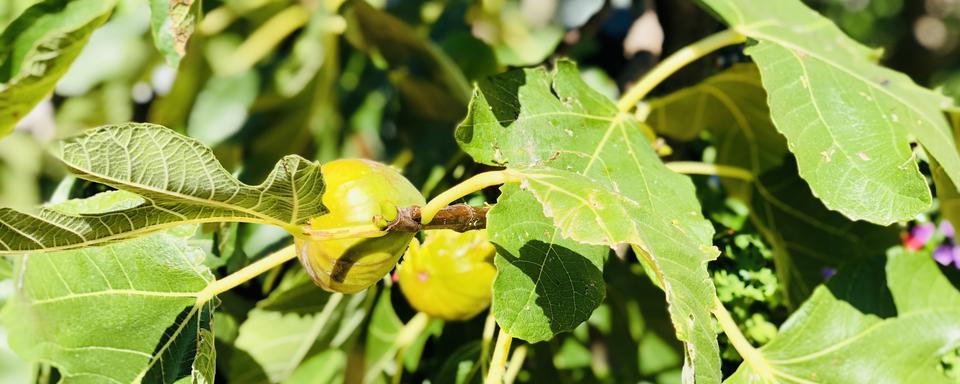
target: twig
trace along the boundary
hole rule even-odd
[[[421,224],[421,207],[414,206],[397,209],[397,215],[394,220],[386,223],[383,227],[383,231],[390,232],[416,232],[427,229],[449,229],[459,232],[463,232],[476,229],[486,228],[486,215],[489,207],[475,207],[464,204],[456,204],[440,209],[429,224]]]

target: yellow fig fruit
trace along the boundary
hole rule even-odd
[[[412,307],[433,317],[448,320],[468,320],[488,307],[491,299],[491,289],[496,270],[493,263],[495,248],[488,240],[486,230],[477,230],[460,233],[450,230],[429,231],[422,246],[417,240],[413,239],[397,271],[402,292]]]
[[[326,184],[322,200],[329,213],[311,219],[311,227],[320,230],[370,224],[375,216],[381,216],[387,220],[394,220],[397,207],[420,206],[425,204],[423,196],[405,177],[389,166],[373,161],[357,159],[341,159],[322,164],[321,169]],[[316,241],[296,239],[296,247],[300,261],[316,284],[325,290],[344,293],[353,293],[361,291],[376,283],[393,268],[413,237],[414,233],[393,232],[377,238],[353,238]]]

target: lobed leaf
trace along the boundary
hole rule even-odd
[[[876,53],[846,36],[830,21],[795,0],[778,0],[758,2],[746,0],[700,0],[738,32],[757,41],[747,52],[758,65],[767,91],[771,114],[776,127],[786,136],[791,151],[795,154],[800,174],[826,206],[853,219],[886,224],[910,219],[929,208],[932,201],[925,180],[919,171],[909,145],[909,137],[914,136],[942,164],[951,179],[960,180],[960,156],[952,145],[952,136],[940,108],[949,105],[949,99],[919,86],[905,75],[876,64]]]
[[[52,91],[56,83],[66,72],[70,65],[80,52],[94,30],[107,20],[115,4],[116,0],[45,0],[30,7],[14,20],[0,35],[0,137],[9,133],[17,122],[21,119]]]
[[[78,215],[61,212],[54,208],[44,208],[37,215],[0,207],[0,254],[11,254],[69,249],[99,244],[129,238],[160,229],[187,223],[234,221],[273,224],[295,234],[310,218],[327,212],[321,201],[324,188],[320,165],[294,155],[283,158],[263,183],[257,186],[243,184],[221,167],[211,150],[197,141],[160,126],[149,124],[118,124],[88,130],[83,135],[61,142],[59,154],[62,161],[79,177],[139,194],[143,199],[104,213]]]
[[[516,70],[479,82],[469,114],[456,132],[460,146],[478,162],[503,166],[523,178],[521,188],[533,194],[562,237],[583,243],[610,246],[622,243],[635,245],[644,261],[655,273],[665,293],[678,339],[684,342],[686,356],[685,377],[687,381],[716,382],[720,381],[719,356],[711,315],[715,293],[705,265],[718,254],[712,243],[713,227],[703,217],[690,179],[666,169],[643,134],[641,123],[631,115],[619,113],[611,101],[585,84],[572,62],[559,61],[552,75],[543,69]],[[489,220],[497,220],[494,211]]]
[[[174,229],[106,246],[31,255],[16,259],[15,292],[3,312],[4,325],[10,330],[9,344],[25,360],[46,362],[55,366],[65,382],[115,382],[122,383],[146,380],[153,382],[172,382],[182,377],[212,378],[211,362],[213,355],[209,317],[213,304],[197,304],[198,293],[214,280],[212,273],[203,265],[204,253],[186,243],[193,230]],[[107,192],[82,201],[72,201],[57,208],[77,214],[106,210],[138,200],[136,196],[125,192]]]
[[[818,287],[811,298],[785,322],[776,338],[760,349],[759,361],[747,361],[725,382],[736,383],[769,382],[796,382],[947,383],[948,379],[938,368],[941,355],[960,346],[960,291],[935,263],[928,253],[918,254],[894,250],[886,258],[880,257],[842,271],[825,286]]]
[[[808,185],[797,175],[796,166],[789,156],[786,141],[773,125],[758,71],[752,64],[742,64],[710,77],[699,84],[651,101],[649,122],[657,132],[681,140],[693,139],[701,131],[708,131],[717,150],[716,163],[747,169],[756,176],[752,183],[734,179],[722,179],[728,192],[751,206],[750,217],[755,226],[774,247],[776,268],[789,305],[799,306],[823,280],[822,268],[834,268],[865,257],[882,255],[886,249],[899,241],[897,228],[883,227],[864,222],[853,222],[842,215],[828,209],[812,194]]]

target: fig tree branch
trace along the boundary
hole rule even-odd
[[[427,224],[422,224],[421,207],[415,206],[399,208],[395,219],[382,225],[383,231],[390,232],[417,232],[422,230],[439,229],[449,229],[459,232],[486,228],[486,214],[490,207],[476,207],[463,204],[457,204],[444,207],[437,211],[432,220]]]

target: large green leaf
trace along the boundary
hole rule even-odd
[[[960,291],[935,263],[928,253],[918,254],[894,250],[886,258],[880,257],[858,266],[843,270],[826,285],[818,288],[813,295],[782,327],[778,336],[760,350],[759,364],[747,362],[727,381],[734,383],[779,382],[814,383],[948,383],[947,377],[937,369],[941,355],[960,346]]]
[[[194,30],[200,6],[200,1],[192,0],[150,0],[151,14],[151,30],[155,46],[163,55],[169,65],[175,68],[179,65],[179,61],[186,54],[186,46]]]
[[[771,114],[778,129],[785,135],[798,162],[800,174],[826,206],[852,218],[883,224],[910,219],[930,207],[931,195],[911,153],[908,137],[912,135],[942,164],[952,180],[960,180],[960,157],[952,144],[952,136],[940,108],[949,104],[949,99],[918,86],[905,75],[875,64],[876,53],[844,35],[832,22],[806,7],[798,0],[700,0],[736,30],[758,42],[746,50],[759,67],[768,96]]]
[[[789,156],[786,142],[773,126],[758,72],[752,64],[742,64],[710,77],[701,83],[650,102],[650,124],[659,133],[681,140],[690,140],[703,130],[708,131],[716,150],[716,163],[747,169],[756,176],[753,183],[725,178],[723,184],[730,194],[751,205],[751,220],[774,248],[776,267],[789,305],[797,306],[810,295],[814,287],[822,282],[822,270],[826,267],[836,268],[850,261],[870,256],[882,255],[888,247],[898,242],[898,229],[891,227],[881,227],[864,222],[855,222],[827,208],[812,193],[804,181],[797,176],[796,165]]]
[[[197,296],[214,278],[203,262],[205,256],[201,250],[187,245],[192,229],[182,227],[106,246],[39,254],[17,258],[15,270],[16,291],[4,310],[3,322],[10,331],[9,343],[26,360],[47,362],[55,366],[67,382],[112,382],[125,383],[143,379],[153,382],[172,382],[182,377],[203,377],[212,382],[209,318],[212,304],[198,303]],[[126,192],[109,192],[87,199],[61,204],[58,209],[74,214],[92,213],[127,205],[138,197]]]
[[[257,186],[243,184],[222,168],[211,151],[197,141],[160,126],[149,124],[119,124],[88,130],[83,135],[61,142],[60,151],[61,160],[79,177],[139,194],[144,199],[105,213],[86,215],[74,215],[47,208],[34,215],[7,208],[0,208],[0,254],[70,249],[128,238],[152,231],[185,223],[235,221],[273,224],[294,233],[312,217],[327,213],[321,199],[324,187],[319,164],[294,155],[283,158],[264,182]]]
[[[80,52],[94,30],[108,18],[116,0],[46,0],[29,8],[10,24],[0,36],[0,136],[4,135],[38,103],[52,91],[58,79],[65,74],[70,64]]]
[[[543,69],[529,69],[509,72],[478,83],[468,116],[456,132],[463,149],[479,162],[494,165],[506,165],[511,172],[522,177],[521,188],[531,192],[542,206],[543,213],[554,221],[561,237],[584,243],[611,246],[625,242],[636,246],[644,261],[655,273],[665,291],[678,339],[685,343],[687,381],[716,382],[720,379],[718,350],[711,315],[715,293],[705,265],[719,253],[712,245],[713,227],[703,217],[690,179],[666,169],[643,134],[642,124],[631,115],[620,113],[609,99],[585,85],[573,63],[561,60],[552,74]]]
[[[531,342],[547,341],[558,333],[571,331],[589,318],[591,314],[604,300],[605,290],[602,269],[605,257],[610,252],[609,247],[583,244],[559,236],[560,230],[553,225],[552,219],[545,217],[542,208],[531,194],[518,190],[516,186],[505,186],[496,206],[488,214],[488,229],[491,234],[491,240],[497,247],[496,263],[497,273],[494,283],[492,311],[502,329],[512,336]]]

